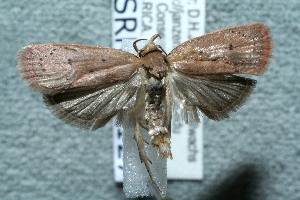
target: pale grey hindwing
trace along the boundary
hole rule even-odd
[[[111,118],[118,114],[134,108],[139,97],[139,91],[143,81],[143,77],[137,74],[126,82],[116,84],[100,89],[77,88],[53,95],[44,95],[45,102],[57,117],[69,124],[87,129],[94,130],[105,125]]]
[[[180,108],[183,120],[187,123],[192,123],[199,122],[200,111],[204,113],[208,118],[215,120],[220,120],[229,117],[229,113],[237,110],[242,105],[243,105],[247,98],[255,87],[256,81],[252,79],[231,75],[211,75],[189,76],[176,72],[172,72],[167,78],[167,84],[170,89],[171,96],[173,96],[173,100]]]

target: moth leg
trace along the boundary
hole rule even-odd
[[[144,138],[141,132],[140,133],[139,124],[137,121],[135,130],[134,139],[136,140],[139,153],[140,159],[142,163],[144,162],[146,166],[147,161],[152,164],[152,162],[147,155],[145,151],[144,144],[146,140]],[[147,166],[146,167],[147,169]],[[148,169],[147,170],[148,172]]]
[[[148,146],[149,144],[149,142],[143,138],[144,144],[145,142]],[[133,138],[135,140],[137,140],[135,134]]]
[[[138,122],[140,126],[141,127],[146,130],[149,131],[149,129],[146,121],[142,119],[138,119]],[[144,141],[148,146],[149,144],[149,142],[148,141],[144,139]]]
[[[149,131],[148,125],[146,121],[141,119],[138,119],[138,122],[141,127],[146,130]]]
[[[151,181],[154,187],[159,193],[162,198],[166,197],[165,196],[165,193],[162,191],[154,180],[154,177],[151,170],[150,165],[152,162],[147,155],[144,146],[144,138],[141,132],[140,131],[139,127],[139,123],[140,122],[136,121],[135,132],[135,141],[136,139],[138,149],[141,162],[144,163],[144,164],[149,175]]]
[[[172,110],[173,104],[172,106],[172,101],[169,101],[172,99],[171,92],[169,87],[167,87],[165,93],[165,97],[164,101],[166,105],[166,113],[165,118],[166,126],[168,130],[168,138],[171,138],[171,131],[172,115]],[[171,156],[172,158],[172,155]]]

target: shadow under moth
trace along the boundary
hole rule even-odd
[[[141,161],[144,163],[153,184],[160,191],[162,197],[166,195],[157,187],[150,169],[151,161],[145,152],[144,145],[153,145],[164,158],[172,158],[170,143],[172,113],[176,108],[181,111],[182,120],[187,123],[198,123],[201,112],[212,120],[221,120],[228,117],[230,113],[236,111],[245,101],[255,87],[256,80],[235,75],[240,74],[261,75],[267,68],[272,52],[272,39],[269,29],[261,24],[248,24],[221,30],[188,40],[175,48],[168,54],[154,42],[159,35],[154,35],[142,49],[137,48],[138,39],[132,44],[138,56],[119,50],[107,47],[102,47],[73,44],[39,44],[23,47],[18,54],[18,65],[20,73],[33,89],[41,93],[47,106],[52,110],[53,114],[67,123],[86,129],[95,130],[105,125],[110,119],[115,118],[117,124],[125,125],[123,119],[128,118],[126,126],[133,127]],[[151,144],[146,144],[140,129],[147,130],[151,138]]]

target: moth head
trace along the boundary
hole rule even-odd
[[[142,57],[146,55],[151,52],[155,51],[159,51],[165,53],[161,46],[160,45],[156,45],[154,42],[154,41],[157,37],[161,38],[162,37],[158,34],[154,34],[156,35],[153,35],[146,45],[141,49],[138,49],[137,45],[135,44],[138,42],[142,40],[146,40],[147,39],[142,39],[136,40],[133,44],[133,46],[136,52],[138,53],[139,57]]]

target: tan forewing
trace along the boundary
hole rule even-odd
[[[167,58],[171,65],[175,70],[185,74],[197,75],[206,74],[249,74],[258,75],[263,73],[266,69],[272,53],[272,40],[269,28],[261,24],[250,24],[248,25],[243,25],[225,29],[207,34],[187,41],[183,43],[171,51]]]
[[[229,113],[236,111],[241,105],[243,105],[247,98],[255,87],[256,81],[251,79],[232,75],[212,75],[190,76],[175,72],[173,72],[167,79],[167,83],[170,88],[172,99],[175,104],[179,104],[183,119],[186,123],[193,122],[199,122],[199,110],[211,119],[220,120],[229,117]]]
[[[18,58],[18,65],[21,73],[24,79],[27,80],[32,87],[43,93],[50,94],[55,94],[67,89],[78,88],[85,88],[95,87],[102,88],[118,82],[128,80],[137,70],[140,65],[138,58],[132,54],[119,50],[111,48],[72,44],[38,44],[36,45],[30,45],[23,48],[19,51]]]

